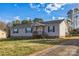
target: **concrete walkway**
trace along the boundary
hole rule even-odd
[[[44,50],[30,55],[33,56],[79,56],[79,40],[73,40],[65,42],[60,45],[55,45],[55,46]]]

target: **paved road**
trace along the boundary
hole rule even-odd
[[[54,46],[54,47],[49,48],[43,51],[38,52],[38,53],[33,54],[31,55],[40,56],[79,56],[79,40],[72,40],[68,41],[63,43],[64,44]]]

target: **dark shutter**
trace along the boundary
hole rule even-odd
[[[50,27],[48,25],[48,33],[50,31]]]
[[[55,32],[55,26],[53,26],[53,32]]]
[[[17,33],[19,33],[19,29],[17,27]]]
[[[27,33],[27,28],[25,28],[25,33]]]
[[[31,30],[31,34],[33,30],[33,29],[32,27]]]

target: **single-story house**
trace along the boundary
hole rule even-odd
[[[65,20],[53,20],[53,21],[39,22],[34,23],[22,24],[18,24],[14,26],[13,25],[10,29],[10,36],[12,37],[16,37],[18,38],[23,37],[27,37],[25,38],[29,37],[30,38],[34,36],[41,35],[42,37],[46,36],[47,37],[65,37],[67,35],[68,31],[68,29],[66,28],[68,28],[66,24]]]

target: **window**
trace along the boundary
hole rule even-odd
[[[18,33],[18,28],[14,28],[16,29],[13,29],[13,33]]]
[[[48,26],[48,32],[52,32],[52,27],[50,26]]]
[[[27,27],[26,29],[25,27],[25,31],[26,33],[30,32],[31,33],[32,32],[32,28]]]
[[[55,26],[51,27],[53,26],[48,26],[48,32],[55,32]]]

